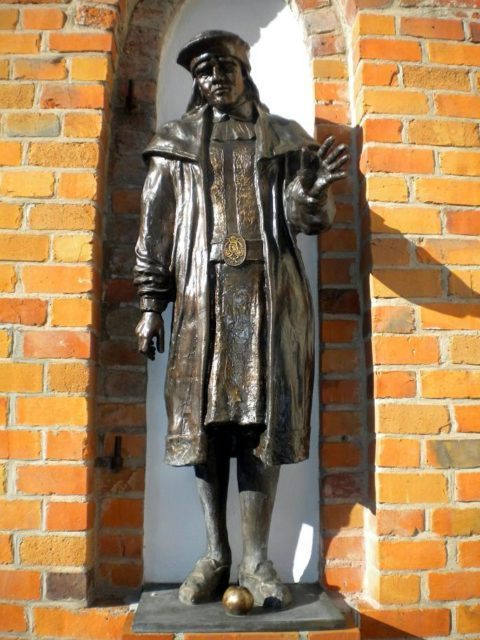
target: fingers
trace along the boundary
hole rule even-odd
[[[324,160],[326,155],[332,146],[335,142],[335,140],[334,136],[330,136],[326,138],[326,139],[320,147],[317,153],[319,159]]]
[[[344,165],[350,159],[350,155],[349,154],[345,154],[333,162],[331,162],[325,161],[329,170],[332,172]]]
[[[159,331],[159,333],[155,336],[156,342],[156,348],[159,353],[163,353],[164,351],[164,335],[163,331]]]

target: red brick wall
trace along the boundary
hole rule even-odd
[[[480,480],[480,378],[478,253],[480,69],[480,5],[477,1],[356,0],[331,4],[328,0],[297,0],[307,29],[317,96],[316,117],[319,140],[331,131],[353,147],[353,166],[361,165],[336,191],[338,214],[333,229],[321,239],[322,380],[322,517],[325,565],[321,579],[362,613],[362,637],[478,638],[480,631]],[[125,608],[81,608],[92,594],[123,594],[141,583],[142,522],[145,448],[144,364],[135,353],[132,331],[137,316],[129,278],[138,214],[138,198],[144,174],[139,153],[153,129],[157,69],[163,34],[180,3],[155,1],[94,3],[76,0],[69,3],[4,2],[0,8],[0,165],[0,322],[0,505],[0,632],[55,638],[121,638],[127,614]],[[115,435],[122,435],[124,469],[116,474],[93,466],[95,456],[112,454]]]

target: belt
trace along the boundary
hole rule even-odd
[[[219,262],[224,262],[232,266],[239,266],[246,261],[262,261],[264,257],[263,254],[263,245],[262,240],[247,240],[237,234],[231,234],[222,242],[212,243],[210,249],[210,261]]]

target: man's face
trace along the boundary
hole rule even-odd
[[[215,107],[220,110],[227,110],[238,102],[244,93],[245,87],[244,79],[241,64],[237,59],[227,56],[211,56],[197,65],[194,71],[195,78],[196,78],[201,91],[208,104]]]

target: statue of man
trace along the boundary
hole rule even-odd
[[[150,165],[142,196],[142,221],[136,252],[135,282],[143,315],[136,329],[140,351],[150,358],[163,351],[164,329],[161,315],[170,301],[174,307],[165,392],[168,420],[166,462],[173,465],[193,465],[206,524],[207,550],[180,587],[179,598],[184,603],[200,603],[218,598],[229,583],[231,556],[226,523],[226,507],[230,457],[237,457],[243,551],[238,583],[250,590],[256,604],[276,608],[287,606],[292,596],[281,581],[266,553],[280,464],[299,462],[308,457],[314,358],[314,328],[310,293],[296,239],[297,233],[316,234],[330,227],[335,212],[328,186],[346,176],[343,167],[348,158],[345,145],[335,146],[331,137],[320,147],[297,123],[269,114],[250,75],[249,45],[237,35],[223,31],[205,31],[196,36],[180,51],[177,62],[192,74],[195,88],[184,117],[162,126],[144,153]]]

